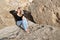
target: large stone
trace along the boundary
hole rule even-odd
[[[0,40],[60,40],[59,36],[60,38],[60,33],[59,35],[60,31],[58,28],[50,26],[51,25],[42,25],[44,24],[39,25],[34,23],[30,21],[28,21],[30,33],[27,33],[22,30],[20,30],[22,29],[16,26],[15,26],[10,27],[12,26],[8,27],[5,28],[0,30]]]
[[[59,18],[60,10],[59,9],[60,9],[60,7],[59,7],[60,3],[59,3],[60,1],[59,0],[57,1],[57,0],[33,0],[33,2],[31,4],[29,8],[30,11],[30,10],[35,22],[39,24],[48,24],[48,25],[53,25],[53,26],[60,26],[59,24],[60,24],[60,17]],[[57,15],[58,14],[58,15]],[[58,16],[58,17],[57,16]],[[57,22],[58,21],[58,22]]]

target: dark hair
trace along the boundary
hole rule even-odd
[[[21,7],[18,7],[19,10]]]

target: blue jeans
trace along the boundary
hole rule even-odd
[[[28,20],[24,19],[20,21],[17,21],[17,26],[21,26],[22,25],[24,29],[25,30],[26,30],[28,26],[27,21]]]

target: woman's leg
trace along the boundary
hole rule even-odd
[[[17,26],[21,26],[22,22],[23,21],[17,21],[17,24],[16,22]]]
[[[23,25],[25,32],[27,30],[28,26],[28,24],[26,19],[23,19],[22,21],[22,25]]]

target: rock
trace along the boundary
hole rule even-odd
[[[41,40],[39,39],[44,40],[51,40],[55,39],[55,40],[59,39],[60,40],[60,39],[56,37],[59,37],[56,35],[59,35],[60,38],[59,32],[60,30],[58,30],[58,28],[50,26],[51,25],[42,25],[44,24],[39,25],[34,23],[30,21],[28,21],[28,24],[30,32],[29,34],[25,32],[22,30],[20,30],[22,29],[16,26],[8,27],[7,27],[3,29],[0,30],[0,35],[1,33],[0,38],[0,39],[5,40],[5,39],[8,40]],[[58,34],[56,34],[57,32]],[[45,27],[42,27],[43,26]],[[32,29],[32,27],[33,27],[33,28]],[[3,31],[4,31],[4,32],[3,33]]]
[[[18,0],[20,1],[16,0],[0,0],[0,40],[60,40],[60,27],[59,29],[60,25],[60,2],[59,4],[60,1],[58,0]],[[9,11],[14,10],[16,10],[18,6],[23,7],[21,8],[30,12],[26,12],[25,10],[26,17],[28,18],[28,25],[30,33],[29,34],[24,31],[24,30],[17,26],[14,18],[13,15],[10,14]]]
[[[18,33],[19,29],[17,26],[9,26],[11,27],[6,27],[0,30],[0,35],[1,33],[0,38],[2,38],[7,37],[13,35],[15,34],[13,33]]]
[[[31,3],[31,5],[29,6],[29,9],[31,11],[31,14],[33,16],[35,22],[39,24],[47,24],[47,25],[58,26],[60,27],[59,23],[60,24],[60,20],[59,20],[60,18],[56,16],[58,12],[58,16],[59,16],[60,12],[59,12],[60,10],[59,11],[60,7],[59,7],[60,3],[59,3],[60,1],[59,0],[58,1],[57,0],[33,0],[33,2]],[[58,20],[56,21],[56,20]],[[57,21],[59,21],[57,22]]]

